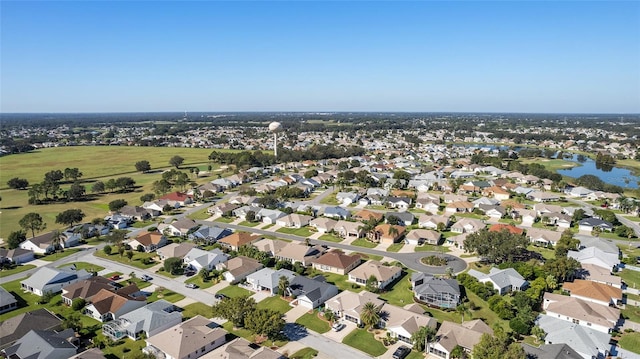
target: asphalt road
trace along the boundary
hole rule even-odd
[[[308,330],[304,327],[297,324],[289,323],[285,325],[284,334],[292,341],[297,341],[306,346],[311,347],[332,358],[359,359],[372,358],[364,353],[347,345],[336,342],[320,334]]]

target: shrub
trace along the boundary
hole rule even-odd
[[[71,306],[74,311],[80,311],[86,305],[86,301],[82,298],[77,298],[72,301],[72,305]]]

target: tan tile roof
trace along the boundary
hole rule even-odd
[[[544,297],[545,301],[550,301],[546,310],[580,320],[606,327],[612,327],[618,320],[620,316],[620,310],[615,308],[581,300],[577,298],[561,295],[549,293],[545,293]]]
[[[372,218],[377,221],[381,221],[383,219],[384,215],[383,213],[375,212],[369,210],[363,209],[355,214],[353,217],[355,219],[360,219],[366,221],[371,219],[369,218]]]
[[[63,296],[71,300],[78,298],[82,298],[88,301],[102,289],[109,290],[113,289],[113,287],[110,280],[103,277],[97,276],[71,284],[62,288],[63,292]]]
[[[622,300],[622,289],[604,284],[586,280],[574,280],[574,282],[565,282],[563,285],[563,290],[569,291],[573,295],[590,298],[601,301],[608,302],[614,299]]]
[[[236,232],[232,234],[219,240],[220,243],[225,243],[231,246],[235,247],[239,247],[250,243],[260,238],[260,236],[251,234],[246,232]]]
[[[148,232],[146,231],[141,233],[136,237],[136,241],[145,246],[148,246],[152,244],[158,244],[163,236],[163,234],[159,232]]]
[[[356,254],[352,255],[347,255],[341,252],[337,251],[332,251],[326,253],[314,261],[315,263],[341,269],[345,269],[351,266],[355,262],[360,263],[361,259],[360,255]]]
[[[377,280],[382,282],[386,281],[394,276],[397,272],[401,271],[401,268],[396,266],[384,266],[381,262],[371,260],[357,267],[348,274],[355,278],[368,279],[371,275],[375,276]]]
[[[436,341],[450,352],[458,345],[464,348],[472,349],[480,340],[483,333],[492,334],[493,332],[490,327],[480,320],[473,320],[475,321],[465,322],[459,324],[447,321],[443,321],[441,326],[436,335]]]
[[[155,335],[147,339],[148,343],[174,358],[185,358],[188,354],[196,352],[200,348],[210,344],[218,340],[227,334],[225,330],[218,327],[212,328],[214,322],[198,315],[190,319]]]

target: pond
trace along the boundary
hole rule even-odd
[[[566,160],[568,161],[577,163],[581,166],[566,169],[562,169],[557,171],[559,174],[577,178],[583,175],[590,174],[596,176],[606,183],[619,186],[623,188],[638,188],[638,182],[640,181],[640,177],[633,175],[631,171],[627,169],[614,167],[607,171],[597,167],[595,161],[589,158],[588,158],[583,162],[577,161],[577,154]]]

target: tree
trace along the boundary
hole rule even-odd
[[[524,350],[519,343],[512,343],[508,335],[500,328],[496,328],[493,335],[486,333],[482,335],[480,341],[474,346],[472,354],[473,358],[478,359],[518,359],[527,358]]]
[[[55,221],[56,223],[68,225],[70,228],[75,223],[80,223],[85,216],[81,209],[68,209],[58,214]]]
[[[142,160],[137,162],[136,161],[135,166],[136,170],[141,172],[144,173],[145,173],[151,170],[151,166],[148,160]]]
[[[83,328],[81,314],[78,312],[74,312],[72,313],[71,313],[65,317],[62,323],[63,328],[68,329],[72,329],[76,332]]]
[[[7,240],[7,244],[9,248],[10,249],[14,249],[19,247],[20,243],[21,243],[26,240],[26,234],[24,231],[20,230],[19,231],[15,231],[10,233]]]
[[[285,297],[287,292],[288,286],[289,288],[290,283],[287,277],[283,275],[279,278],[278,289],[279,294],[283,297]]]
[[[568,250],[577,250],[580,243],[580,241],[573,237],[573,233],[570,229],[566,229],[562,234],[556,245],[555,250],[555,254],[556,258],[566,257]]]
[[[579,262],[573,258],[561,257],[547,260],[544,265],[545,271],[554,277],[559,283],[573,279],[577,271],[581,266]]]
[[[83,175],[78,168],[65,168],[64,173],[64,177],[65,181],[69,181],[70,180],[75,181]]]
[[[119,188],[121,192],[122,191],[132,190],[136,184],[135,180],[130,177],[120,177],[115,180],[115,184],[116,188]]]
[[[170,182],[164,179],[160,179],[162,180],[155,181],[153,182],[152,187],[153,191],[157,194],[165,194],[169,192],[173,186]]]
[[[206,282],[210,280],[210,271],[206,268],[202,268],[199,273],[200,277],[203,282]]]
[[[367,291],[374,293],[377,293],[379,289],[378,284],[378,280],[375,275],[371,275],[367,278],[366,283],[366,287]]]
[[[425,350],[427,343],[432,342],[435,337],[436,332],[434,328],[427,326],[423,326],[413,333],[411,337],[411,340],[413,344],[413,349],[419,352],[421,352]]]
[[[52,231],[52,247],[53,245],[55,252],[59,249],[63,250],[64,247],[66,243],[65,242],[65,238],[61,231],[60,231],[56,229]]]
[[[285,324],[286,324],[281,313],[275,310],[269,309],[255,309],[248,312],[245,318],[245,328],[259,335],[265,336],[269,338],[276,338],[284,328]]]
[[[32,212],[25,215],[19,222],[20,227],[27,231],[32,231],[32,237],[35,237],[35,232],[44,230],[46,228],[46,224],[43,220],[39,213]]]
[[[134,255],[133,251],[132,250],[128,250],[126,253],[127,259],[128,257],[129,262],[131,261]]]
[[[82,199],[86,193],[86,187],[77,182],[74,182],[70,187],[66,193],[67,199],[71,201],[76,201]]]
[[[379,323],[380,319],[380,312],[378,307],[372,302],[367,302],[363,307],[362,312],[361,310],[360,318],[364,325],[370,329],[371,329]]]
[[[45,182],[51,182],[56,183],[60,181],[64,178],[64,175],[62,171],[58,170],[54,170],[47,172],[45,175]]]
[[[184,162],[184,158],[178,155],[175,156],[174,156],[169,160],[169,164],[177,169],[178,169],[183,162]]]
[[[112,247],[110,245],[106,245],[103,247],[103,251],[106,255],[110,255],[112,251]]]
[[[29,184],[28,180],[16,177],[10,179],[7,183],[8,186],[13,189],[19,189],[23,190],[27,188]]]
[[[462,358],[465,356],[465,352],[463,347],[459,345],[456,345],[453,349],[450,354],[450,358]]]
[[[174,274],[182,267],[182,261],[180,258],[176,257],[173,257],[165,259],[164,264],[164,269],[167,273]]]
[[[145,193],[147,194],[143,194],[140,198],[141,203],[142,202],[146,202],[153,201],[155,198],[155,194],[153,193]]]
[[[507,261],[512,262],[520,252],[524,250],[529,242],[525,236],[513,234],[506,230],[498,231],[489,231],[485,229],[478,232],[470,234],[464,241],[465,252],[475,252],[481,257],[492,263],[502,263]]]
[[[536,342],[543,340],[546,335],[546,334],[542,328],[538,326],[534,326],[531,330],[531,335],[532,335],[536,338]]]
[[[117,212],[121,209],[128,204],[126,200],[122,199],[116,199],[110,202],[109,201],[108,207],[111,212]]]
[[[76,298],[72,300],[72,303],[71,308],[75,311],[79,311],[83,309],[86,304],[86,303],[85,299],[81,298]]]
[[[323,313],[324,318],[331,323],[336,319],[336,316],[332,309],[326,308],[325,309]]]
[[[105,183],[101,181],[96,181],[92,186],[91,191],[94,193],[103,193],[105,190]]]
[[[461,321],[464,322],[464,318],[465,314],[467,314],[471,315],[471,312],[468,307],[465,303],[460,303],[456,308],[456,313],[460,314],[461,316]]]
[[[227,299],[219,302],[212,307],[212,312],[213,316],[223,318],[231,321],[236,328],[243,328],[245,325],[245,319],[247,315],[255,309],[256,303],[254,299],[246,296],[240,296]]]
[[[256,214],[255,211],[250,211],[252,210],[248,211],[247,210],[246,216],[246,220],[249,222],[254,222],[256,218]]]

